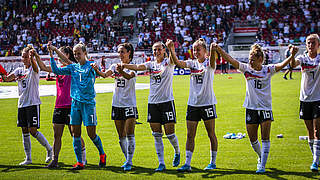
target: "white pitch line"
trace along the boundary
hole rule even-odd
[[[0,86],[0,99],[16,98],[20,97],[18,95],[18,87],[16,86]],[[40,97],[41,96],[56,96],[56,85],[40,85],[39,90]],[[106,93],[113,92],[114,88],[114,83],[96,83],[95,85],[95,89],[96,93]],[[136,83],[136,90],[143,89],[149,89],[150,87],[150,85],[149,84],[141,83]]]

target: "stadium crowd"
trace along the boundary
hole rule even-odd
[[[208,44],[212,42],[218,42],[220,46],[224,46],[225,41],[233,26],[234,22],[243,23],[253,20],[259,24],[259,30],[257,34],[257,42],[263,46],[278,45],[284,43],[299,43],[304,42],[307,34],[320,32],[319,12],[320,2],[316,0],[268,0],[264,3],[255,4],[256,1],[244,0],[202,0],[198,1],[184,0],[161,0],[155,5],[152,15],[148,15],[146,11],[149,2],[144,0],[138,1],[141,5],[134,18],[113,19],[118,18],[119,9],[125,7],[138,7],[128,0],[96,0],[91,2],[85,0],[79,1],[59,1],[53,0],[39,1],[27,1],[34,3],[21,4],[17,1],[7,0],[1,2],[0,21],[0,56],[6,56],[19,55],[20,51],[28,44],[32,44],[41,54],[48,54],[45,45],[48,40],[52,40],[55,46],[72,45],[80,41],[87,44],[90,52],[114,52],[119,43],[128,42],[137,31],[138,35],[137,50],[143,50],[150,49],[152,44],[159,40],[164,41],[169,38],[174,40],[179,59],[187,59],[192,56],[191,49],[192,42],[200,37],[204,38]]]

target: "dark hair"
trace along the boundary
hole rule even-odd
[[[133,45],[130,43],[125,43],[121,44],[117,47],[121,47],[121,46],[125,48],[127,51],[128,53],[130,50],[130,53],[129,57],[130,61],[133,59],[134,51]]]
[[[70,60],[75,63],[77,63],[76,59],[74,57],[73,51],[71,47],[69,46],[64,46],[60,48],[62,49],[60,50],[62,50],[64,54],[69,55],[69,60]]]
[[[155,43],[154,43],[152,47],[153,49],[154,46],[161,45],[162,47],[165,51],[165,55],[164,56],[165,58],[168,57],[169,51],[167,47],[163,42],[159,41]]]

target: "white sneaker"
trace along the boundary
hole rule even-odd
[[[19,163],[19,165],[24,166],[25,165],[32,164],[32,160],[25,159],[23,162]]]
[[[52,147],[51,150],[47,151],[47,154],[45,162],[48,163],[52,160]]]

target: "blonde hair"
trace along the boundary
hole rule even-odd
[[[318,34],[311,34],[307,36],[306,41],[309,39],[316,39],[318,42],[319,46],[317,52],[317,54],[320,54],[320,39]]]
[[[264,59],[264,54],[261,46],[260,45],[255,43],[256,44],[252,45],[249,53],[251,56],[260,57],[262,57],[263,61]]]
[[[207,45],[206,41],[202,38],[200,38],[193,43],[193,48],[198,45],[202,46],[206,51],[207,49]]]
[[[32,44],[28,44],[27,47],[25,47],[22,51],[22,53],[29,53],[30,50],[34,49],[33,45]]]
[[[82,48],[80,49],[85,53],[87,58],[88,58],[88,54],[86,45],[81,41],[73,47],[73,51],[74,50],[78,48]]]
[[[320,39],[318,34],[311,34],[307,36],[306,41],[309,39],[317,39],[317,40],[320,44]]]

